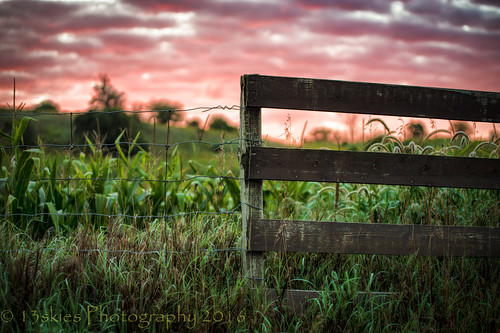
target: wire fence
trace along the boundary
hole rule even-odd
[[[64,176],[58,176],[51,174],[37,177],[32,174],[26,177],[22,171],[14,170],[17,162],[14,155],[5,168],[13,168],[9,174],[3,170],[0,180],[0,191],[9,186],[17,189],[33,187],[39,183],[59,182],[69,189],[67,194],[71,194],[70,183],[75,191],[84,182],[94,183],[103,182],[109,185],[111,181],[118,184],[149,183],[164,184],[163,198],[159,200],[166,207],[171,199],[167,190],[167,185],[171,184],[192,183],[197,180],[219,180],[218,184],[211,185],[222,187],[224,181],[238,182],[240,178],[232,174],[221,174],[183,173],[181,165],[180,177],[170,170],[169,149],[185,145],[202,145],[210,147],[214,152],[220,152],[224,146],[238,145],[243,141],[261,141],[244,138],[235,138],[228,140],[222,138],[218,143],[204,140],[186,140],[171,142],[171,137],[175,127],[171,125],[170,117],[166,124],[166,130],[165,143],[158,143],[155,136],[152,142],[136,142],[132,140],[120,140],[121,136],[114,142],[79,142],[74,138],[75,126],[75,118],[85,114],[94,114],[98,115],[126,113],[130,115],[172,113],[200,111],[204,113],[216,111],[239,111],[239,106],[218,105],[213,107],[197,107],[186,109],[146,110],[126,110],[46,113],[20,112],[0,113],[0,125],[4,119],[23,117],[58,117],[65,116],[69,117],[69,142],[64,144],[58,143],[46,143],[41,140],[42,132],[41,127],[38,144],[24,144],[22,140],[16,140],[3,134],[5,144],[0,145],[4,155],[13,154],[15,150],[33,152],[47,148],[60,152],[67,157],[68,167],[64,168]],[[152,147],[160,148],[165,150],[163,175],[156,177],[150,177],[152,173],[129,176],[103,175],[88,172],[84,175],[78,174],[74,164],[77,157],[73,156],[76,149],[103,148],[127,147],[131,148],[148,149]],[[31,211],[24,211],[25,207],[15,210],[11,209],[7,206],[19,198],[9,198],[0,213],[0,219],[35,219],[58,218],[76,218],[85,217],[110,219],[114,218],[137,219],[168,219],[194,215],[220,216],[241,214],[241,207],[245,205],[259,210],[263,208],[234,200],[223,207],[168,212],[166,208],[154,214],[119,212],[100,212],[91,209],[87,203],[75,211],[64,211],[64,209],[47,209],[38,207]],[[218,249],[198,249],[190,251],[169,251],[163,250],[141,251],[105,249],[75,249],[80,253],[98,252],[119,254],[120,253],[144,255],[151,254],[175,254],[192,253],[196,251],[210,254],[222,252],[242,251],[238,246]],[[67,251],[67,249],[52,248],[30,249],[0,249],[2,253]],[[151,192],[151,187],[143,192]],[[114,205],[118,204],[115,197]],[[199,132],[200,128],[192,130]],[[156,122],[153,129],[156,131]],[[39,193],[30,193],[35,196]]]
[[[91,249],[75,249],[53,248],[27,249],[11,249],[7,250],[1,249],[0,252],[7,253],[15,253],[22,252],[29,253],[48,252],[52,251],[56,252],[79,253],[90,253],[95,252],[99,253],[116,254],[130,254],[143,255],[150,254],[165,255],[182,254],[186,254],[198,252],[204,252],[208,254],[208,255],[217,253],[224,252],[240,251],[245,249],[238,247],[230,247],[232,248],[218,249],[201,249],[189,251],[178,251],[160,250],[144,251],[122,250]]]
[[[33,116],[62,116],[69,115],[96,114],[115,114],[119,113],[142,114],[153,113],[176,112],[191,112],[196,111],[207,112],[219,110],[223,111],[227,111],[234,110],[239,111],[241,106],[237,105],[228,106],[226,105],[218,105],[216,106],[203,106],[184,109],[170,109],[148,110],[113,110],[109,111],[95,110],[91,110],[83,112],[38,112],[40,113],[32,112],[16,112],[4,113],[0,114],[0,116],[18,116],[22,115]]]
[[[189,144],[201,144],[213,146],[213,150],[217,150],[226,145],[232,145],[241,141],[261,142],[261,140],[256,140],[241,138],[243,139],[237,139],[233,139],[229,141],[216,142],[218,143],[196,140],[192,140],[174,143],[172,144],[146,143],[137,143],[126,141],[120,141],[113,143],[75,144],[56,144],[44,143],[36,145],[26,145],[18,144],[20,145],[3,146],[4,149],[14,149],[18,148],[25,149],[34,149],[47,147],[56,148],[87,148],[96,146],[107,147],[114,147],[117,145],[122,145],[152,147],[156,147],[171,148],[182,145]]]

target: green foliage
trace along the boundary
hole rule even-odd
[[[44,150],[17,151],[11,162],[4,160],[0,177],[3,185],[0,206],[3,214],[11,215],[16,224],[20,227],[30,231],[35,238],[43,237],[52,227],[58,231],[71,230],[80,223],[96,227],[107,226],[109,214],[123,216],[124,221],[137,223],[142,226],[146,216],[159,216],[179,214],[192,211],[225,212],[240,208],[239,183],[230,170],[220,175],[215,166],[188,161],[189,170],[183,169],[183,162],[177,146],[169,155],[168,162],[151,154],[137,145],[137,137],[131,140],[131,146],[128,151],[119,144],[124,134],[122,131],[115,140],[115,155],[106,155],[98,144],[94,144],[87,138],[89,153],[81,152],[78,157],[47,154]],[[19,125],[12,142],[17,142],[26,128],[28,118],[24,118]],[[197,178],[203,174],[207,178]],[[66,177],[75,179],[65,181]]]
[[[210,124],[210,129],[222,131],[227,132],[234,132],[238,129],[234,127],[229,125],[227,120],[225,117],[221,116],[216,116],[211,119]]]
[[[135,138],[137,140],[138,134],[137,129],[141,123],[139,117],[132,117],[123,112],[111,112],[113,111],[122,110],[124,106],[124,93],[120,93],[112,86],[108,77],[105,73],[100,76],[101,84],[94,86],[94,95],[89,103],[90,105],[90,111],[75,117],[74,126],[75,129],[76,143],[81,144],[85,143],[89,137],[98,143],[103,144],[112,152],[116,152],[116,148],[114,145],[118,137],[125,133],[124,138],[127,142]],[[123,144],[122,149],[128,151],[128,145]],[[101,113],[95,111],[106,111]]]
[[[121,130],[112,142],[116,153],[106,155],[97,143],[87,136],[90,150],[72,154],[47,152],[43,149],[2,151],[0,164],[0,249],[30,249],[34,252],[0,252],[0,308],[14,312],[8,331],[136,331],[144,328],[139,321],[116,322],[87,318],[89,306],[106,315],[157,313],[168,314],[181,313],[206,319],[207,314],[223,313],[224,320],[199,321],[194,328],[199,331],[370,331],[452,331],[458,328],[465,331],[498,331],[500,314],[498,294],[500,267],[498,258],[434,258],[409,256],[343,255],[266,253],[265,283],[280,295],[287,289],[320,290],[320,298],[313,300],[303,314],[292,313],[280,301],[270,304],[262,292],[244,293],[245,281],[241,275],[240,251],[207,252],[200,249],[228,249],[240,246],[242,230],[239,214],[220,214],[240,210],[240,188],[236,172],[226,165],[237,157],[225,146],[214,153],[209,145],[206,152],[197,146],[198,154],[210,152],[210,157],[192,160],[180,146],[147,151],[139,146],[137,135],[129,138],[132,150],[118,144],[128,134]],[[500,226],[499,191],[305,182],[264,181],[265,218],[408,224]],[[458,132],[448,139],[434,139],[435,131],[418,143],[401,141],[388,130],[370,149],[374,151],[490,157],[498,157],[498,139],[480,143],[471,141],[467,134]],[[32,314],[50,313],[80,315],[80,322],[56,321],[35,324]],[[3,136],[8,144],[21,143],[31,121],[27,117]],[[381,303],[374,296],[360,304],[357,299],[361,291],[392,292],[393,296]],[[148,322],[146,330],[166,331],[166,323]],[[86,252],[88,249],[152,252],[145,254],[122,252]],[[175,331],[187,330],[185,322],[175,321],[169,328]],[[180,142],[185,129],[176,129],[171,134],[174,142]],[[215,140],[217,133],[206,132],[210,140]],[[64,250],[41,252],[40,248]],[[30,316],[24,322],[23,313]]]
[[[500,139],[492,137],[490,141],[481,142],[477,141],[471,141],[469,135],[462,131],[455,132],[450,139],[438,139],[432,142],[431,138],[437,134],[443,133],[450,134],[452,132],[445,130],[435,130],[429,134],[422,140],[418,137],[416,142],[412,140],[404,142],[399,139],[390,133],[378,137],[368,143],[367,147],[367,151],[374,151],[392,153],[417,154],[425,154],[449,156],[461,156],[491,158],[499,158]],[[381,119],[377,121],[383,122]]]
[[[41,242],[34,241],[9,222],[0,224],[0,248],[28,249],[34,252],[16,252],[0,255],[1,274],[0,307],[12,312],[12,321],[2,324],[10,331],[166,331],[168,323],[146,316],[142,322],[137,317],[142,314],[175,314],[167,329],[186,332],[189,326],[198,331],[330,331],[334,329],[349,331],[448,331],[458,327],[465,331],[497,331],[500,311],[497,292],[499,285],[500,267],[498,259],[472,258],[443,258],[361,255],[287,254],[267,253],[266,285],[281,295],[285,289],[300,289],[319,290],[319,298],[311,300],[303,313],[291,312],[280,300],[270,303],[261,290],[247,291],[241,273],[241,256],[239,251],[209,252],[200,249],[220,249],[238,246],[241,233],[241,220],[222,216],[194,216],[168,220],[156,219],[149,222],[147,228],[137,228],[118,219],[111,219],[106,232],[78,226],[69,237],[50,237]],[[56,320],[36,321],[35,315],[51,314],[79,316],[81,320]],[[393,293],[385,299],[374,294],[361,303],[359,299],[361,291]],[[182,315],[199,318],[195,323],[184,320]],[[109,320],[113,314],[115,318],[128,318],[132,320]],[[63,251],[41,251],[41,247]],[[136,251],[150,252],[139,256]],[[103,252],[89,251],[85,249],[99,249]],[[124,252],[104,252],[108,249]]]
[[[314,137],[312,138],[316,141],[323,142],[329,141],[328,140],[332,131],[330,128],[326,127],[320,127],[313,129],[310,134]]]
[[[182,105],[176,102],[172,102],[167,100],[157,100],[159,101],[154,101],[150,103],[148,109],[154,111],[159,111],[156,113],[156,117],[159,123],[165,124],[171,121],[171,125],[175,125],[175,123],[181,121],[183,117],[182,113],[176,111],[182,109]]]
[[[54,102],[50,100],[44,100],[38,104],[33,107],[32,112],[35,113],[57,113],[60,111],[60,107]]]
[[[425,130],[424,126],[422,122],[418,122],[414,121],[408,124],[407,129],[412,139],[418,141],[422,140],[425,134]]]
[[[100,81],[100,84],[96,84],[93,88],[94,94],[92,98],[89,103],[90,107],[90,110],[104,111],[108,111],[123,110],[125,101],[123,92],[119,92],[111,85],[109,77],[105,74],[101,74],[99,77]]]
[[[388,126],[382,119],[378,118],[371,118],[365,125],[365,127],[373,123],[380,123],[384,128],[388,135],[389,134],[393,133],[389,128]]]
[[[140,122],[137,118],[131,117],[124,112],[103,113],[90,111],[81,115],[76,116],[74,121],[75,131],[75,137],[76,143],[81,144],[86,143],[86,138],[91,137],[97,142],[103,144],[108,145],[105,150],[107,151],[116,152],[116,148],[114,144],[118,138],[123,136],[124,142],[130,141],[136,137],[140,136],[136,129],[140,126]],[[130,146],[126,144],[122,144],[122,149],[128,151]]]
[[[198,129],[199,129],[201,128],[201,124],[200,119],[195,118],[195,119],[190,120],[187,125],[189,126],[187,127],[192,127]]]
[[[35,126],[26,119],[24,124],[25,128],[21,131],[17,131],[18,118],[21,117],[21,123],[26,117],[27,113],[21,112],[14,117],[10,115],[13,111],[7,108],[0,108],[0,143],[4,145],[8,145],[8,143],[12,143],[11,138],[14,132],[18,133],[16,141],[18,146],[20,144],[25,145],[32,146],[37,144],[37,138]],[[33,120],[32,118],[29,119]]]

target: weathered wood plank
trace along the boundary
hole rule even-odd
[[[251,151],[249,164],[246,176],[250,179],[286,180],[336,182],[397,185],[424,186],[455,187],[493,189],[500,189],[500,159],[492,159],[472,158],[424,155],[396,154],[364,152],[302,149],[254,147]]]
[[[278,303],[280,302],[291,310],[295,311],[296,313],[305,312],[306,306],[311,300],[321,298],[323,292],[311,290],[300,290],[290,289],[285,291],[283,295],[279,295],[275,289],[267,289],[263,291],[266,293],[266,299],[268,303]],[[394,293],[388,292],[358,292],[354,298],[354,302],[361,305],[368,305],[372,301],[376,304],[381,304],[390,301],[391,297],[393,297]],[[331,303],[336,301],[334,293],[327,293],[327,298],[331,298]],[[258,292],[258,290],[254,290],[254,292]]]
[[[246,173],[248,168],[249,152],[251,148],[261,146],[261,141],[262,137],[261,130],[261,109],[257,108],[249,108],[244,104],[246,90],[245,88],[246,82],[242,76],[241,85],[241,97],[240,126],[239,159],[241,176]],[[251,180],[240,177],[240,194],[242,206],[242,248],[246,249],[251,230],[250,228],[252,220],[262,218],[262,210],[258,207],[263,207],[262,190],[262,180]],[[249,251],[245,251],[242,256],[243,272],[244,276],[258,284],[263,282],[264,268],[264,260],[261,252]]]
[[[385,84],[284,77],[254,75],[243,76],[247,82],[245,89],[247,89],[245,103],[249,107],[345,112],[396,116],[419,117],[458,120],[491,122],[500,122],[500,93],[477,91]]]
[[[252,221],[249,247],[253,250],[260,251],[333,253],[407,255],[416,254],[422,256],[449,256],[500,257],[500,228],[484,227],[409,225],[332,222],[298,221],[266,220],[261,219]]]

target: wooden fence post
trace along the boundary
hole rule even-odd
[[[247,176],[249,171],[249,160],[252,147],[261,147],[261,109],[253,107],[247,109],[247,102],[248,98],[246,90],[248,75],[241,76],[240,131],[239,154],[242,220],[242,247],[244,252],[242,256],[243,266],[243,276],[254,281],[253,286],[262,285],[264,272],[263,257],[263,252],[251,251],[248,246],[250,237],[251,221],[263,217],[262,180],[249,180]]]

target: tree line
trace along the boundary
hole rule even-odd
[[[87,111],[76,115],[74,119],[74,144],[85,144],[89,141],[106,145],[111,147],[111,151],[117,149],[112,146],[118,138],[123,142],[135,141],[139,143],[145,143],[139,131],[140,125],[144,121],[149,122],[153,121],[163,125],[169,123],[170,126],[176,126],[184,120],[183,113],[178,111],[184,107],[181,103],[164,99],[154,100],[144,106],[134,105],[134,111],[139,111],[144,108],[149,111],[153,111],[153,115],[146,119],[142,118],[136,113],[125,113],[125,93],[117,90],[112,84],[108,74],[100,74],[98,83],[94,85],[91,97]],[[29,116],[30,113],[57,113],[61,111],[59,105],[50,100],[46,100],[28,109],[22,104],[14,109],[10,105],[0,108],[0,113],[10,113],[14,112]],[[185,122],[187,126],[203,130],[207,127],[228,132],[238,131],[235,127],[231,126],[223,116],[213,116],[209,123],[202,124],[197,118]],[[30,124],[25,133],[22,145],[37,145],[36,127]],[[4,133],[11,133],[13,118],[2,116],[0,120],[0,131]],[[128,151],[128,145],[123,145],[122,150]],[[111,113],[108,111],[117,111]]]

